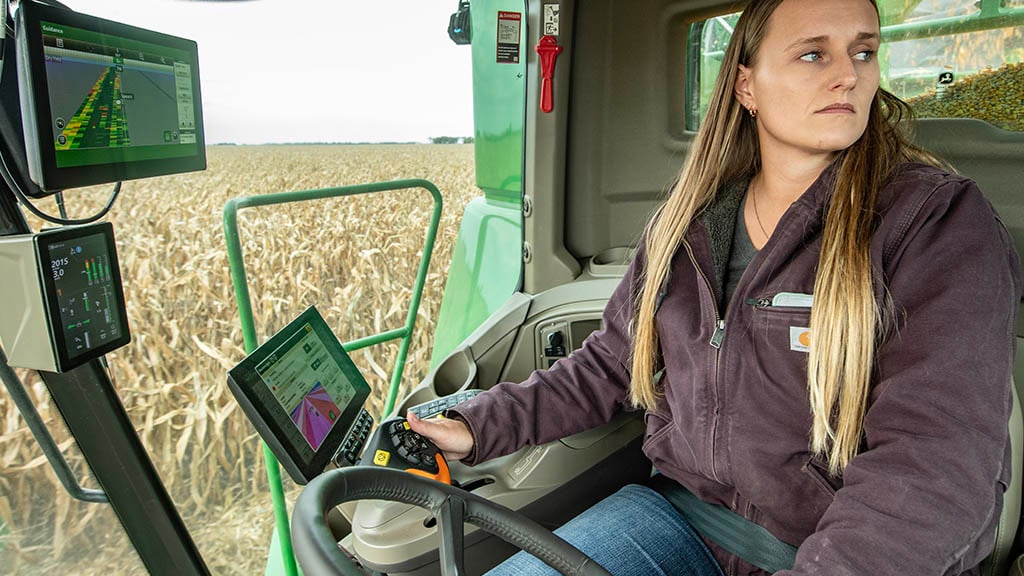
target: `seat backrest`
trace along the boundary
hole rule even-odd
[[[1014,242],[1019,254],[1024,255],[1024,196],[1019,192],[1024,160],[1024,133],[1001,130],[978,120],[956,119],[929,119],[920,121],[917,126],[917,143],[949,161],[962,173],[978,182],[980,188],[999,214]],[[1015,387],[1013,411],[1009,425],[1012,453],[1012,480],[1004,495],[1004,505],[993,553],[982,565],[982,575],[987,576],[1005,576],[1010,568],[1011,562],[1024,568],[1024,562],[1016,562],[1021,546],[1015,544],[1020,518],[1024,468],[1024,426],[1018,392]],[[1018,316],[1017,345],[1020,350],[1014,362],[1013,382],[1024,382],[1024,316]]]
[[[1024,554],[1022,556],[1016,559],[1012,564],[1009,571],[1008,576],[1024,576]]]
[[[1007,574],[1013,559],[1012,554],[1021,514],[1022,488],[1024,481],[1021,477],[1024,466],[1024,419],[1016,386],[1011,382],[1013,390],[1013,404],[1009,427],[1012,456],[1012,476],[1011,481],[1004,494],[1003,509],[996,536],[996,540],[993,552],[982,564],[981,576],[1002,576]],[[1024,381],[1024,362],[1017,360],[1014,369],[1014,381]],[[1018,359],[1024,358],[1024,354],[1019,354]]]

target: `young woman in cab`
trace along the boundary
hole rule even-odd
[[[1019,263],[1010,238],[974,182],[943,169],[940,163],[908,142],[902,125],[910,109],[879,86],[880,13],[872,0],[755,0],[747,5],[726,52],[710,108],[672,192],[648,225],[637,256],[604,312],[604,329],[592,335],[580,350],[522,383],[501,383],[437,421],[410,419],[415,430],[432,439],[452,458],[474,463],[604,424],[619,410],[645,409],[647,430],[643,449],[657,470],[704,501],[726,507],[796,548],[794,563],[778,575],[972,575],[991,549],[1009,473],[1008,421],[1016,310],[1021,294]],[[631,485],[586,511],[556,532],[615,574],[767,574],[696,532],[658,492]],[[495,571],[525,575],[551,570],[521,553]]]

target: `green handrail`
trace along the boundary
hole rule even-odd
[[[1024,8],[999,8],[998,0],[994,2],[986,0],[981,3],[982,11],[968,15],[954,16],[938,19],[884,26],[880,29],[883,42],[893,42],[958,34],[1018,26],[1024,23]]]
[[[245,208],[274,205],[406,189],[426,189],[434,198],[434,207],[412,294],[409,310],[403,327],[345,343],[343,347],[349,352],[391,340],[401,340],[383,414],[388,414],[393,410],[406,360],[427,274],[443,206],[441,194],[433,183],[422,179],[410,179],[314,190],[286,192],[230,199],[226,204],[223,216],[229,263],[239,312],[246,354],[253,352],[258,345],[237,220],[238,210]],[[267,445],[262,445],[274,509],[285,573],[289,576],[298,574],[291,543],[287,509],[278,462]]]

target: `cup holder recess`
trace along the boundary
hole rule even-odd
[[[455,351],[443,360],[433,374],[433,389],[438,398],[463,390],[476,388],[477,376],[477,366],[468,347],[464,347]]]
[[[592,257],[588,263],[588,269],[591,275],[596,276],[619,276],[623,275],[634,257],[636,251],[636,247],[615,247],[603,251]]]

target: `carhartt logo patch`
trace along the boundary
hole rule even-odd
[[[802,327],[790,326],[790,349],[794,351],[805,352],[809,352],[810,338],[810,330],[806,327]]]

